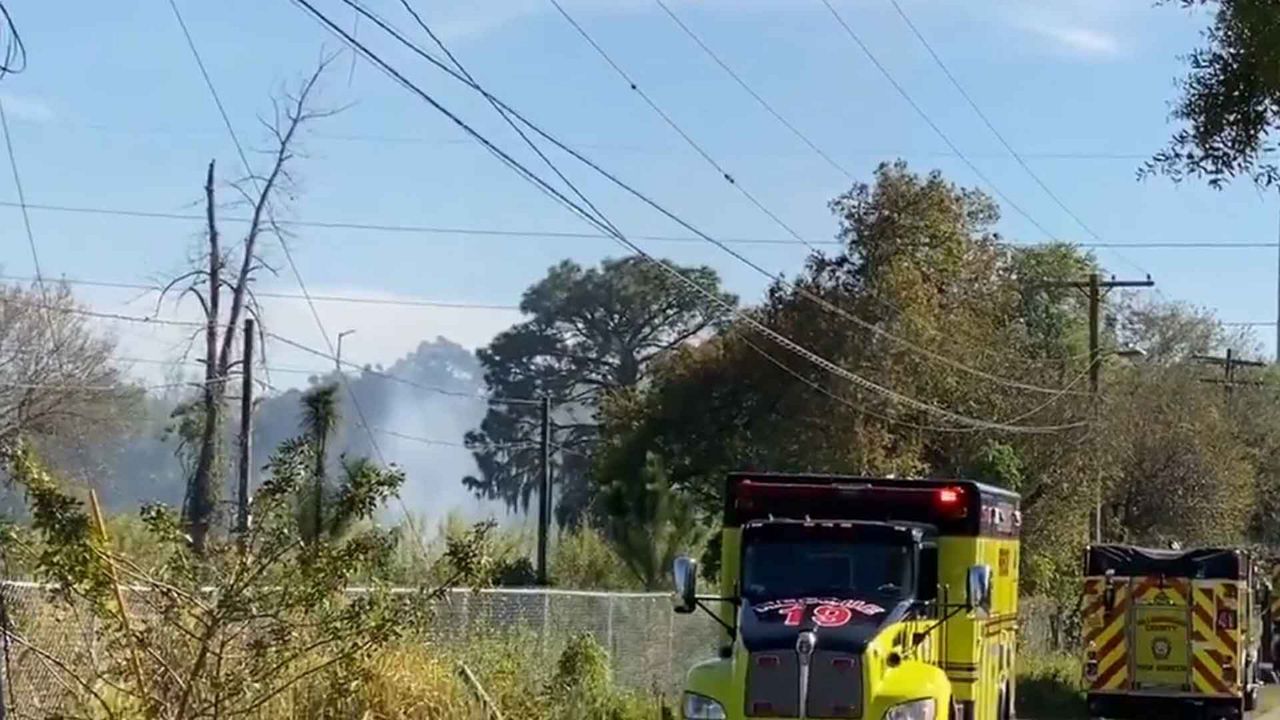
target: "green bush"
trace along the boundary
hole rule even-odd
[[[1085,707],[1082,689],[1080,660],[1072,655],[1060,654],[1046,655],[1020,654],[1016,690],[1017,714],[1021,716],[1047,719],[1060,718],[1075,718],[1083,716]]]

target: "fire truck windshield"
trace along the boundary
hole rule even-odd
[[[786,539],[762,539],[747,542],[743,555],[743,596],[752,602],[785,597],[828,595],[843,597],[872,595],[887,599],[899,600],[911,597],[914,590],[914,545],[900,543]]]

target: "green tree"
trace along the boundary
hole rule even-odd
[[[553,583],[558,587],[581,590],[635,590],[639,584],[600,530],[586,525],[560,533],[553,546],[550,561],[550,573]]]
[[[565,452],[556,452],[555,474],[559,500],[556,514],[561,523],[577,524],[590,503],[591,488],[587,480],[599,429],[598,404],[610,393],[638,386],[658,359],[703,334],[721,317],[718,309],[641,256],[606,260],[597,268],[586,268],[565,260],[525,292],[520,308],[529,318],[499,335],[490,345],[477,352],[493,399],[480,428],[466,436],[481,472],[462,481],[480,497],[504,500],[511,508],[526,509],[538,484],[541,458],[537,443],[540,431],[540,409],[536,404],[507,402],[504,398],[550,398],[554,408],[555,444]],[[720,291],[718,275],[708,267],[675,267],[679,272],[731,303],[736,299]]]
[[[776,284],[753,314],[760,322],[885,388],[972,416],[1042,425],[1064,424],[1088,417],[1078,395],[1069,391],[1088,365],[1083,353],[1082,305],[1072,290],[1052,287],[1094,267],[1092,259],[1064,246],[1017,248],[1003,244],[993,230],[999,211],[983,193],[951,185],[939,174],[918,175],[899,162],[880,166],[872,183],[860,183],[831,203],[845,244],[843,253],[812,256],[804,273],[789,284]],[[659,455],[674,487],[694,498],[705,516],[719,513],[723,478],[728,471],[754,468],[796,471],[956,475],[977,465],[989,450],[993,432],[970,429],[853,386],[790,352],[742,323],[732,323],[706,342],[668,355],[642,387],[612,394],[605,408],[606,434],[601,477],[630,477],[650,452]],[[810,298],[815,295],[863,321],[859,324],[824,310]],[[1027,391],[1014,383],[1069,390],[1057,395]],[[1018,436],[1011,451],[1024,455],[1031,440]],[[1028,470],[1025,491],[1034,493],[1037,477]]]
[[[1272,136],[1280,120],[1280,75],[1274,70],[1280,63],[1280,15],[1271,0],[1165,0],[1184,8],[1209,7],[1214,14],[1210,25],[1203,33],[1203,45],[1187,55],[1188,73],[1181,83],[1181,96],[1173,106],[1172,118],[1183,125],[1174,133],[1168,146],[1148,161],[1143,173],[1163,173],[1177,180],[1189,177],[1205,179],[1212,187],[1220,187],[1235,177],[1244,176],[1263,186],[1273,186],[1280,178],[1280,171],[1270,156],[1275,148]]]
[[[334,497],[329,511],[337,524],[366,524],[365,529],[338,537],[324,535],[308,546],[302,542],[294,502],[311,475],[311,459],[282,447],[269,465],[269,474],[252,500],[253,527],[234,542],[222,541],[223,533],[211,534],[203,553],[198,556],[177,515],[158,505],[145,508],[141,515],[149,536],[141,558],[104,542],[81,503],[24,443],[14,443],[3,449],[8,477],[24,490],[29,502],[36,544],[7,529],[0,539],[7,552],[24,554],[38,579],[53,584],[46,611],[93,620],[95,633],[92,650],[24,632],[9,638],[21,648],[17,659],[53,676],[53,690],[37,693],[35,713],[43,717],[261,717],[281,715],[273,704],[285,701],[298,685],[315,682],[317,687],[350,688],[365,679],[362,663],[400,639],[425,630],[430,603],[439,598],[444,586],[396,595],[381,580],[393,557],[395,534],[372,524],[374,514],[405,480],[397,471],[364,472]],[[483,582],[489,563],[485,527],[451,541],[445,553],[455,571],[446,584]],[[137,609],[126,617],[113,592],[117,580],[143,589],[126,595]],[[350,594],[343,590],[357,578],[369,578],[362,593]]]
[[[1254,468],[1247,448],[1235,428],[1219,388],[1201,384],[1202,371],[1197,367],[1182,366],[1137,368],[1128,379],[1120,380],[1109,396],[1102,429],[1104,457],[1111,458],[1105,520],[1108,539],[1141,544],[1161,544],[1174,539],[1186,546],[1241,543],[1247,539],[1254,500]]]
[[[677,555],[686,552],[695,552],[705,539],[705,532],[700,523],[693,504],[671,486],[660,457],[650,454],[632,477],[601,477],[607,484],[602,494],[605,513],[607,517],[606,536],[622,562],[646,590],[657,590],[669,587],[671,566]]]
[[[811,258],[805,271],[790,284],[776,284],[753,314],[760,322],[881,386],[966,415],[1020,424],[1065,425],[1089,420],[1085,309],[1078,292],[1058,285],[1099,269],[1092,258],[1069,246],[1011,247],[992,231],[999,211],[983,193],[955,186],[936,173],[920,175],[897,162],[880,166],[872,183],[860,183],[832,203],[845,245],[841,253]],[[1096,475],[1086,427],[1045,434],[1019,434],[964,427],[858,388],[794,355],[743,323],[730,323],[704,342],[666,355],[640,387],[612,393],[603,407],[604,428],[597,475],[602,483],[627,485],[628,492],[643,493],[647,482],[640,471],[656,456],[672,489],[693,502],[701,519],[719,517],[725,475],[731,471],[758,470],[915,476],[973,476],[1020,490],[1026,512],[1024,566],[1031,590],[1065,593],[1064,570],[1077,564]],[[820,308],[808,295],[816,295],[875,327],[849,321]],[[1062,390],[1051,393],[1031,391],[1012,383]],[[626,509],[613,506],[615,520],[626,522]]]
[[[323,532],[326,485],[326,470],[328,459],[328,449],[339,422],[339,413],[337,395],[339,388],[337,384],[326,384],[310,388],[302,397],[303,414],[301,424],[302,436],[309,445],[312,464],[312,477],[301,503],[300,512],[304,513],[309,521],[300,522],[301,527],[310,528],[306,538],[313,540]],[[369,461],[356,460],[349,463],[343,462],[344,470],[349,474],[365,471]]]

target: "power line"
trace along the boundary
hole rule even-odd
[[[460,78],[454,73],[449,74],[482,94],[496,107],[501,105],[544,137],[599,173],[694,234],[717,247],[770,280],[789,288],[828,311],[849,321],[879,336],[890,340],[917,353],[954,368],[992,382],[1019,389],[1050,394],[1058,393],[1059,389],[1041,387],[1006,379],[970,366],[947,355],[933,351],[897,337],[874,324],[866,321],[802,287],[789,282],[780,273],[773,273],[677,216],[587,158],[583,157],[536,127],[517,112],[501,103],[470,78]],[[440,62],[414,46],[374,17],[374,22],[418,54],[447,72]],[[566,18],[577,27],[571,17]],[[343,0],[351,4],[356,0]]]
[[[43,283],[41,265],[38,248],[32,227],[24,189],[15,153],[3,100],[0,98],[0,126],[3,130],[5,144],[10,167],[16,190],[19,199],[18,206],[21,210],[26,236],[37,280],[43,292]]]
[[[594,214],[595,218],[610,226],[611,230],[616,232],[617,228],[612,226],[605,215],[573,184],[547,156],[539,145],[533,141],[498,103],[492,99],[486,99],[503,120],[541,160]],[[473,76],[425,21],[408,0],[401,0],[401,4],[405,9],[467,80],[473,83],[477,82]]]
[[[473,310],[487,310],[520,311],[519,305],[490,304],[431,300],[378,298],[346,295],[315,294],[310,297],[317,302],[326,302],[392,306],[401,307],[419,307]],[[139,290],[151,292],[158,292],[162,290],[162,286],[116,281],[101,281],[75,278],[59,277],[58,282],[74,286],[80,286]],[[305,297],[299,294],[265,291],[255,291],[255,295],[260,298],[299,300],[305,300]],[[27,282],[32,279],[24,276],[6,275],[0,274],[0,281]]]
[[[169,320],[150,316],[135,316],[90,310],[86,308],[50,305],[45,302],[35,302],[24,299],[12,297],[0,297],[0,304],[5,302],[20,304],[45,311],[79,315],[89,317],[152,325],[174,326],[196,328],[205,328],[209,324],[200,322],[188,321]]]
[[[654,0],[657,4],[676,25],[688,36],[745,91],[755,99],[766,111],[817,155],[829,165],[850,180],[854,179],[853,175],[778,111],[734,70],[685,23],[670,8],[663,0]]]
[[[44,129],[84,130],[101,133],[179,137],[205,137],[222,134],[223,130],[197,129],[179,129],[172,127],[125,127],[101,123],[79,123],[41,119],[38,127]],[[469,146],[475,144],[469,138],[445,138],[409,135],[392,135],[368,133],[332,133],[317,131],[308,136],[319,140],[386,145],[419,144],[424,145]],[[1019,155],[1030,160],[1141,162],[1150,158],[1150,153],[1091,151],[1023,151]],[[570,143],[577,149],[649,155],[668,155],[682,152],[678,146],[656,145],[639,145],[584,142]],[[880,149],[865,148],[846,151],[841,154],[852,157],[881,158],[888,156],[940,158],[957,158],[956,153],[944,150],[920,150],[887,148]],[[753,148],[730,151],[731,156],[793,157],[799,154],[794,150],[782,148]],[[972,159],[997,160],[1010,160],[1008,153],[968,152],[967,156]],[[1275,153],[1261,156],[1275,159]],[[24,122],[22,118],[15,118],[16,123]]]
[[[1067,205],[1031,167],[999,130],[956,77],[931,44],[911,19],[897,0],[890,0],[897,13],[917,39],[925,48],[935,63],[949,81],[992,134],[1021,167],[1055,204],[1089,235],[1099,242],[1104,240]],[[1146,270],[1119,253],[1115,253],[1117,257],[1135,267],[1145,274]]]
[[[608,233],[472,227],[462,227],[375,223],[355,221],[276,220],[281,227],[359,230],[389,233],[412,233],[512,238],[579,239],[611,239]],[[36,211],[75,214],[83,214],[183,221],[203,221],[205,216],[199,214],[71,205],[54,205],[29,203],[26,208]],[[1222,242],[1200,241],[1184,242],[1162,241],[1144,241],[1129,243],[1105,242],[1068,243],[1079,248],[1167,249],[1275,249],[1276,243],[1228,241]],[[730,237],[719,239],[723,243],[733,245],[797,245],[795,239]],[[668,243],[703,243],[704,239],[694,236],[632,234],[632,239]],[[1001,242],[996,245],[1014,248],[1059,244],[1059,240],[1047,242]],[[805,244],[816,246],[843,246],[843,242],[836,240],[808,239]],[[236,216],[219,216],[219,222],[249,223],[251,218]],[[19,208],[19,203],[0,200],[0,207]]]
[[[859,35],[840,14],[828,0],[820,0],[837,22],[871,62],[922,119],[965,165],[1009,206],[1049,238],[1057,241],[1057,237],[1007,195],[982,171],[971,160],[916,101],[904,87],[870,49]]]
[[[0,1],[0,14],[3,18],[3,28],[0,32],[6,35],[3,61],[0,65],[0,78],[10,74],[17,74],[25,71],[27,64],[27,53],[25,45],[9,12],[4,3]]]
[[[938,67],[992,134],[1042,190],[1089,235],[1101,242],[1101,237],[1072,210],[1062,200],[1027,163],[1022,156],[1007,140],[955,76],[930,43],[904,10],[898,0],[889,0],[894,8],[914,35],[925,48]]]
[[[448,389],[424,384],[337,358],[336,355],[319,350],[269,331],[266,335],[296,349],[332,362],[339,363],[341,367],[347,367],[388,380],[438,394],[480,401],[522,405],[538,405],[542,403],[539,399],[481,395]]]
[[[645,92],[632,78],[562,5],[558,0],[549,0],[559,12],[582,37],[653,111],[732,186],[755,207],[789,235],[814,250],[818,250],[774,212],[766,206],[750,191],[743,186],[701,145]],[[343,0],[349,2],[355,0]]]
[[[617,242],[659,268],[745,324],[752,327],[788,350],[803,357],[822,368],[854,384],[882,395],[898,403],[947,418],[959,423],[1008,432],[1025,433],[1055,432],[1082,426],[1086,423],[1075,423],[1052,426],[1015,426],[969,417],[916,399],[875,383],[830,361],[760,322],[750,314],[719,297],[665,262],[655,258],[619,232],[613,237]],[[359,51],[386,74],[430,105],[461,128],[516,173],[579,217],[604,232],[609,230],[579,206],[492,142],[385,61],[356,40],[306,0],[292,0],[296,4],[304,8],[334,34]],[[549,140],[555,140],[503,103],[504,108],[536,132]],[[487,94],[481,87],[473,86],[479,92]]]
[[[946,365],[996,383],[1024,390],[1053,394],[1058,392],[1058,388],[1046,388],[1009,380],[967,365],[944,354],[933,351],[897,337],[874,324],[866,321],[804,288],[788,282],[781,274],[773,273],[714,238],[704,233],[598,165],[565,145],[528,120],[520,113],[494,97],[470,77],[461,76],[407,39],[384,21],[368,12],[355,0],[342,0],[363,14],[413,52],[485,97],[491,105],[519,119],[535,132],[597,172],[695,235],[714,245],[767,278],[794,290],[810,301],[839,316],[873,333]],[[617,229],[610,225],[606,232],[618,235]],[[571,24],[581,29],[573,19],[565,13]],[[583,32],[588,41],[592,42],[591,37]],[[617,68],[626,78],[625,72]],[[550,0],[558,6],[557,0]]]

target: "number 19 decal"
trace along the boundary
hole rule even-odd
[[[843,626],[851,620],[852,614],[850,608],[837,605],[823,604],[815,607],[813,611],[813,621],[817,626],[831,628]],[[778,609],[779,614],[785,615],[784,624],[788,626],[799,626],[804,618],[806,606],[801,604],[795,604]]]

